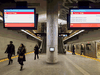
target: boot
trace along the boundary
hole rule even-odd
[[[11,65],[13,62],[13,60],[11,60]]]
[[[9,66],[10,64],[10,59],[8,64]]]
[[[21,65],[20,71],[22,71],[23,66]]]

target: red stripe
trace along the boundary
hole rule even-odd
[[[6,22],[5,27],[34,27],[34,23],[7,23]]]
[[[73,12],[73,14],[100,14],[100,12]]]
[[[93,23],[95,24],[91,23],[84,23],[86,24],[80,23],[72,23],[71,22],[70,27],[100,27],[100,23]]]
[[[34,14],[34,12],[6,12],[3,14]]]

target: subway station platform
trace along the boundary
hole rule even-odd
[[[79,55],[73,55],[69,52],[67,52],[66,55],[59,54],[58,56],[59,60],[60,61],[56,64],[48,64],[45,62],[46,58],[46,55],[45,54],[41,54],[39,55],[40,59],[34,60],[34,53],[31,53],[26,55],[26,60],[28,61],[24,62],[24,66],[22,71],[20,71],[20,66],[17,61],[17,57],[15,58],[13,58],[13,64],[12,64],[8,66],[7,63],[8,65],[8,60],[4,61],[5,62],[0,62],[0,75],[100,75],[100,62],[98,61],[96,61],[92,59],[83,57]]]

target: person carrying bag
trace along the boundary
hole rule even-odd
[[[22,44],[21,43],[20,47],[19,47],[17,52],[18,56],[18,61],[21,66],[20,70],[21,72],[24,64],[23,63],[23,61],[26,61],[25,56],[26,50],[24,45]]]

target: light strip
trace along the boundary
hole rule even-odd
[[[0,20],[3,21],[3,19],[4,18],[0,17]]]
[[[77,3],[79,2],[76,0],[72,0],[75,1]]]
[[[58,19],[58,24],[62,23],[60,24],[64,25],[62,24],[67,24],[67,21],[60,19]]]
[[[20,30],[23,32],[24,32],[29,35],[41,41],[43,41],[39,39],[26,31],[22,29]]]
[[[74,36],[79,34],[80,33],[85,31],[86,30],[82,30],[78,32],[64,40],[62,41],[68,40],[70,38],[74,37]]]
[[[33,29],[34,33],[37,33],[34,31]]]
[[[67,0],[71,3],[74,3],[70,0]]]

